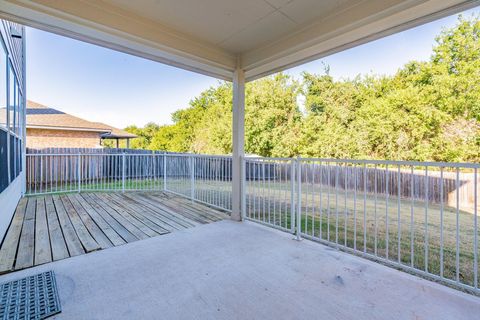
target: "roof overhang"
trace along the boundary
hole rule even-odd
[[[71,127],[56,126],[36,125],[27,124],[25,129],[34,129],[51,130],[72,131],[90,132],[94,132],[103,134],[108,133],[111,131],[109,130],[97,128],[91,128]]]
[[[103,139],[133,139],[138,137],[135,135],[126,135],[118,134],[108,133],[104,133],[106,134],[102,134],[100,138]]]
[[[246,80],[249,81],[337,52],[480,5],[480,0],[324,0],[250,0],[246,1],[224,0],[186,1],[162,0],[158,1],[140,0],[133,2],[122,0],[110,0],[96,1],[90,0],[68,1],[42,0],[2,0],[0,10],[0,17],[26,25],[189,70],[231,81],[235,68],[242,68],[245,72]]]

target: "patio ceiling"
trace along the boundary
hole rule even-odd
[[[3,0],[0,9],[0,17],[27,25],[157,61],[231,81],[236,67],[243,70],[248,81],[336,52],[464,10],[480,4],[478,0],[255,0],[206,0],[200,1],[178,0],[89,0],[67,1],[43,0]]]

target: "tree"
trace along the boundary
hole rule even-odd
[[[437,38],[431,58],[427,61],[410,61],[393,76],[359,76],[353,79],[334,80],[329,74],[329,66],[320,74],[305,73],[299,81],[282,73],[257,80],[246,84],[245,144],[246,152],[262,156],[289,157],[300,155],[309,157],[437,161],[480,161],[480,20],[477,16],[470,19],[460,17],[456,26],[442,31]],[[150,124],[143,128],[132,126],[126,130],[140,136],[132,144],[135,148],[214,154],[230,154],[232,149],[232,84],[225,82],[210,88],[191,100],[188,108],[177,111],[172,115],[173,125],[161,126]],[[302,95],[305,101],[303,112],[297,102]]]

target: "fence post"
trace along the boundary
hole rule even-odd
[[[290,165],[290,180],[291,184],[290,189],[290,225],[291,233],[294,234],[295,232],[296,221],[295,206],[295,183],[296,175],[295,171],[297,159],[292,159]]]
[[[195,171],[194,167],[195,161],[193,156],[190,156],[190,172],[191,188],[190,197],[192,202],[194,201],[195,197],[195,180],[194,175],[195,177]]]
[[[163,158],[163,190],[166,191],[167,191],[167,155],[164,151]]]
[[[301,183],[302,185],[301,176],[301,164],[300,159],[298,156],[296,160],[297,168],[297,200],[296,221],[296,240],[301,240],[301,195],[302,197],[301,190]]]
[[[125,191],[125,183],[126,165],[126,156],[125,152],[123,153],[122,154],[122,193],[126,192]]]
[[[77,157],[77,164],[78,162],[77,170],[78,186],[78,191],[80,194],[81,190],[81,154],[78,154]]]

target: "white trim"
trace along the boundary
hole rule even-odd
[[[28,125],[27,123],[26,129],[38,129],[55,130],[74,131],[99,132],[97,133],[111,133],[111,130],[104,129],[106,130],[88,128],[72,127],[51,126],[33,125]]]
[[[1,207],[0,214],[0,243],[3,238],[8,228],[15,211],[18,202],[22,195],[22,190],[25,184],[25,174],[23,170],[18,177],[13,181],[10,184],[7,188],[0,193],[0,203]]]
[[[23,73],[22,77],[23,83],[22,82],[23,96],[23,106],[22,104],[23,111],[22,115],[23,119],[22,124],[23,124],[22,133],[22,169],[21,173],[22,181],[22,196],[24,196],[26,192],[26,115],[27,103],[26,84],[27,80],[26,75],[26,35],[25,28],[22,28],[22,65]]]

